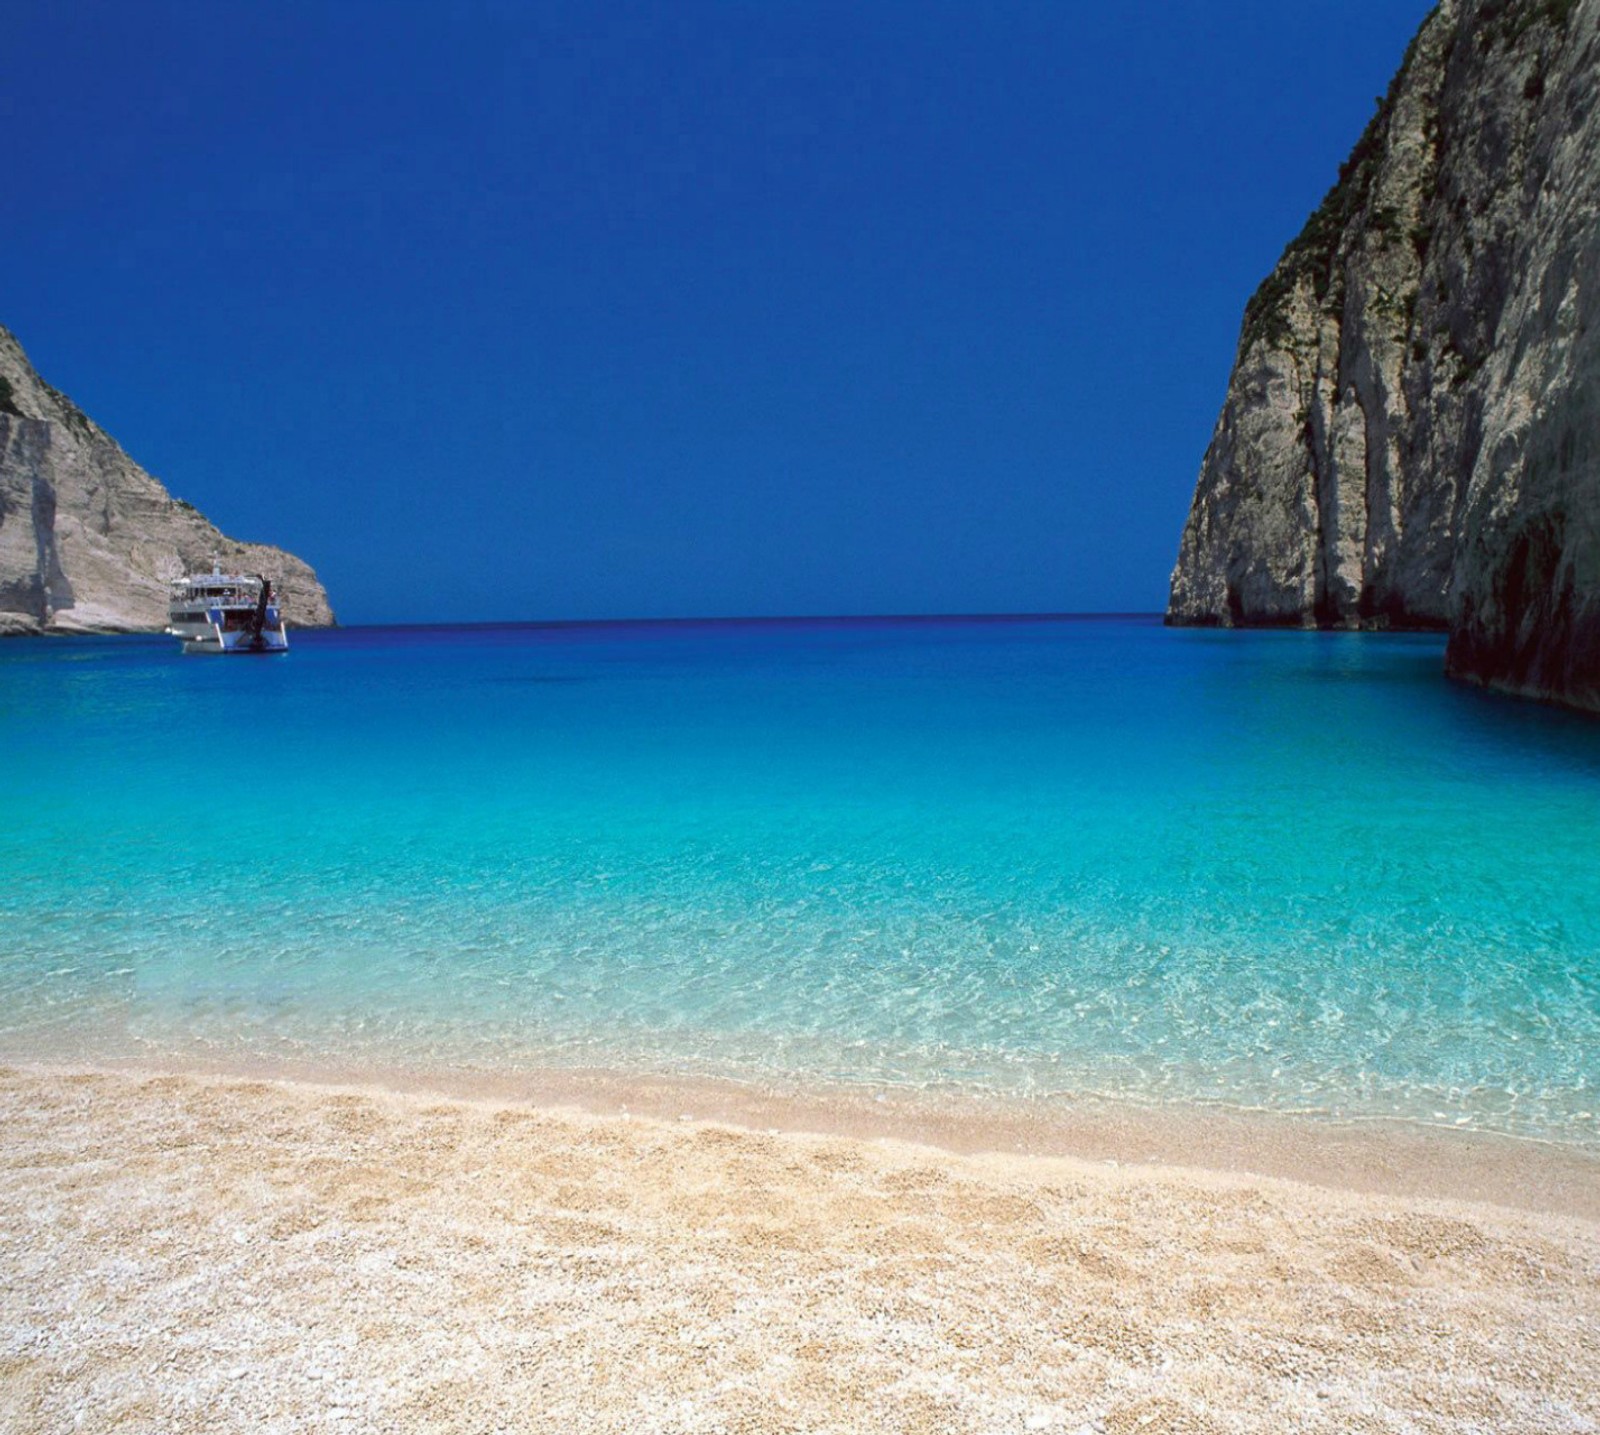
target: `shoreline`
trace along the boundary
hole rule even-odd
[[[0,1371],[0,1425],[14,1429],[476,1431],[1056,1431],[1097,1435],[1491,1429],[1540,1435],[1600,1425],[1600,1221],[1588,1216],[1423,1194],[1382,1194],[1263,1175],[988,1149],[968,1152],[898,1136],[763,1129],[672,1111],[684,1088],[646,1092],[653,1114],[286,1080],[10,1065],[0,1066]]]
[[[264,1082],[328,1096],[396,1097],[669,1122],[719,1124],[752,1134],[814,1136],[903,1143],[951,1155],[1062,1158],[1107,1166],[1269,1179],[1374,1196],[1439,1198],[1600,1222],[1600,1148],[1519,1135],[1403,1120],[1250,1109],[1200,1102],[1143,1102],[1088,1093],[1033,1098],[982,1095],[953,1088],[912,1090],[823,1081],[774,1081],[587,1067],[548,1067],[517,1071],[350,1066],[329,1063],[256,1060],[221,1062],[170,1057],[97,1062],[0,1056],[0,1068],[52,1080],[101,1075],[208,1083]]]

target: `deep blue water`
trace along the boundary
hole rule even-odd
[[[1600,723],[1447,684],[1434,637],[1168,631],[1152,620],[1050,619],[379,629],[299,634],[282,660],[185,659],[167,639],[8,640],[0,653],[0,1055],[207,1058],[507,1071],[553,1065],[962,1089],[1025,1096],[1078,1092],[1408,1118],[1600,1143]]]

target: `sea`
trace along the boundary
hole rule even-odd
[[[0,1059],[451,1074],[586,1071],[1046,1103],[1076,1098],[1443,1126],[1600,1148],[1600,722],[1454,685],[1442,676],[1442,639],[1428,635],[1172,630],[1144,616],[753,621],[367,628],[297,633],[281,659],[185,658],[168,638],[11,639],[0,655]]]

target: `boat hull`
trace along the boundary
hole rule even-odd
[[[262,629],[258,636],[250,629],[227,626],[223,623],[191,622],[176,621],[167,628],[168,635],[180,639],[182,652],[190,654],[243,655],[254,656],[286,652],[288,648],[287,634],[281,622]]]
[[[239,656],[260,656],[286,653],[288,649],[287,641],[280,635],[264,635],[260,646],[246,642],[225,643],[219,641],[215,635],[204,637],[185,637],[181,639],[181,651],[186,654],[205,654]]]

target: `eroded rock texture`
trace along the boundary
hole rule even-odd
[[[0,634],[52,632],[159,630],[167,622],[168,578],[220,562],[225,570],[267,574],[281,585],[287,619],[296,626],[327,626],[334,621],[327,597],[310,566],[277,548],[229,540],[192,507],[174,498],[68,399],[39,378],[12,334],[0,327]]]
[[[1600,0],[1443,0],[1425,22],[1335,186],[1246,308],[1234,373],[1201,473],[1172,582],[1168,621],[1191,624],[1449,628],[1448,671],[1505,690],[1600,709],[1600,224]]]

